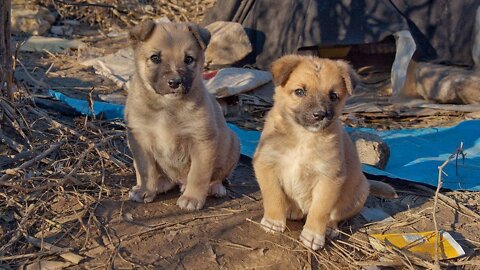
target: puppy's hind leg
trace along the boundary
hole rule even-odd
[[[227,191],[223,183],[226,182],[233,177],[233,171],[237,165],[238,157],[234,158],[230,157],[228,157],[232,160],[225,163],[229,165],[229,167],[225,166],[222,168],[216,168],[212,176],[212,181],[209,186],[208,195],[211,196],[219,198],[227,195]]]
[[[128,131],[127,135],[130,148],[134,158],[134,165],[136,173],[136,179],[137,185],[132,188],[129,193],[129,199],[133,201],[147,203],[152,202],[156,195],[161,192],[165,192],[174,187],[176,185],[166,179],[161,172],[151,152],[146,151],[138,141],[134,134]]]
[[[227,191],[224,185],[220,182],[216,181],[216,182],[210,184],[208,192],[208,195],[211,196],[219,198],[224,197],[227,193]]]
[[[300,208],[297,203],[290,199],[289,200],[289,204],[287,212],[287,218],[290,220],[299,220],[303,219],[304,215],[303,211]]]
[[[339,231],[337,225],[338,223],[351,217],[359,213],[363,207],[367,199],[369,192],[369,187],[368,182],[364,178],[362,174],[361,176],[363,179],[359,184],[353,187],[349,186],[344,190],[344,194],[341,200],[338,201],[330,215],[330,219],[327,230],[327,234],[331,239],[335,238],[339,235]]]

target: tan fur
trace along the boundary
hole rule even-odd
[[[268,231],[284,231],[286,219],[300,219],[306,216],[306,222],[300,238],[304,244],[313,249],[318,249],[324,245],[327,228],[331,234],[335,236],[338,222],[357,214],[363,206],[369,193],[369,183],[361,171],[361,165],[355,147],[338,118],[341,114],[347,96],[353,91],[357,78],[354,71],[346,62],[329,60],[306,56],[289,55],[281,58],[272,65],[272,72],[277,85],[274,97],[274,106],[268,114],[263,132],[253,162],[255,173],[259,183],[263,198],[264,212],[262,223]],[[330,108],[333,115],[329,121],[327,116],[321,124],[297,121],[295,117],[302,117],[316,108],[321,111]],[[307,91],[305,96],[300,97],[295,94],[295,89],[301,88]],[[330,96],[333,91],[339,98],[332,102]]]
[[[126,115],[129,144],[133,154],[137,183],[130,192],[130,200],[150,203],[158,193],[166,192],[178,184],[182,186],[183,194],[176,203],[182,208],[190,210],[203,208],[207,194],[220,196],[225,195],[226,191],[221,182],[232,172],[239,158],[239,142],[234,133],[227,127],[226,122],[214,97],[206,91],[202,78],[204,55],[203,49],[208,42],[208,31],[193,24],[173,23],[153,24],[150,20],[132,29],[131,34],[135,56],[136,72],[132,80],[126,104]],[[186,87],[186,93],[175,92],[167,84],[164,78],[178,74],[192,78],[190,87]],[[155,64],[150,59],[150,55],[158,53],[161,57],[161,64]],[[196,61],[192,64],[188,65],[183,62],[187,54],[192,56]]]

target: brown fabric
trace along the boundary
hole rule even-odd
[[[240,22],[245,28],[253,45],[253,51],[242,64],[250,63],[262,68],[267,68],[276,59],[285,54],[297,52],[301,48],[316,46],[349,45],[378,42],[400,30],[410,30],[417,44],[416,60],[435,59],[440,61],[451,60],[452,63],[469,65],[473,63],[470,52],[472,47],[471,35],[475,12],[480,0],[422,0],[300,0],[223,0],[218,2],[205,17],[203,22],[204,26],[217,20]]]

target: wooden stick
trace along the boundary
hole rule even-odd
[[[0,89],[3,88],[3,83],[6,82],[6,90],[8,97],[12,100],[14,99],[13,78],[13,73],[12,54],[10,41],[11,33],[11,0],[4,0],[0,2],[0,63]]]
[[[20,153],[25,150],[25,147],[7,136],[0,130],[0,142],[4,143],[6,145],[17,152],[18,153]]]

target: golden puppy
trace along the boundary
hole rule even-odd
[[[361,170],[361,166],[356,149],[339,119],[347,97],[352,93],[357,76],[351,67],[344,61],[335,61],[306,56],[287,55],[273,63],[272,70],[275,85],[274,106],[268,114],[258,147],[253,160],[254,170],[259,183],[263,199],[264,216],[261,222],[268,231],[284,231],[287,218],[295,220],[302,219],[306,214],[306,221],[300,239],[306,246],[315,250],[324,246],[327,230],[333,237],[337,232],[337,223],[358,213],[363,206],[370,192],[385,197],[397,197],[393,187],[381,182],[367,181]]]
[[[181,208],[191,210],[203,208],[207,194],[221,196],[227,193],[221,182],[232,172],[239,158],[239,141],[229,128],[214,97],[206,91],[202,78],[204,59],[204,51],[210,39],[209,31],[191,23],[155,23],[150,20],[137,25],[130,33],[130,38],[133,44],[136,72],[132,79],[126,105],[125,113],[129,145],[133,154],[137,183],[131,190],[129,194],[130,199],[139,202],[151,202],[158,193],[165,192],[180,183],[183,193],[176,203]]]

